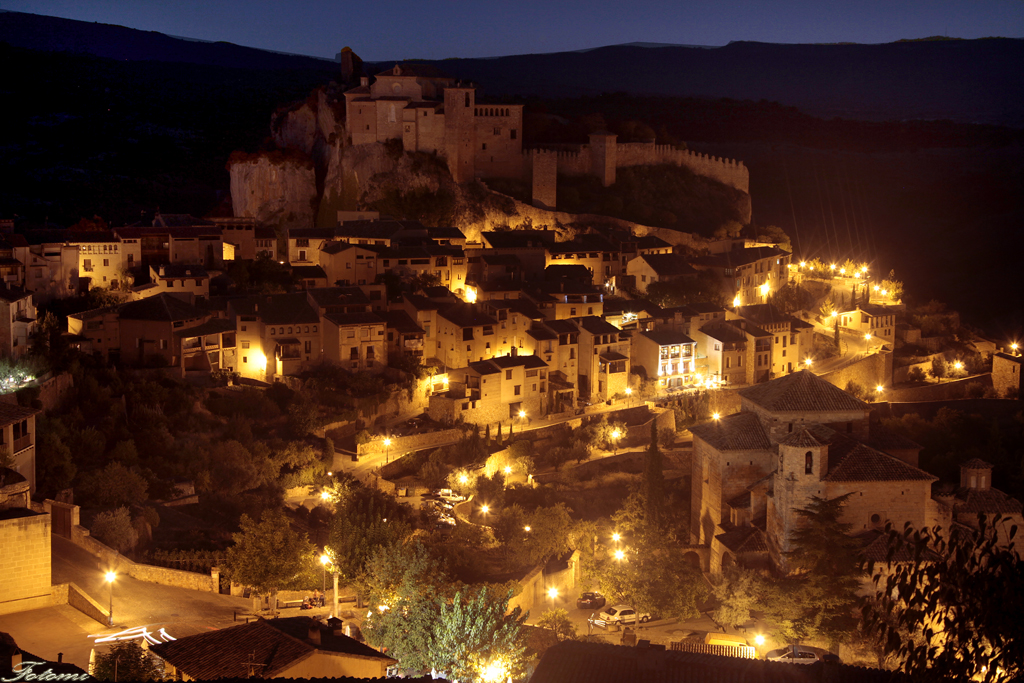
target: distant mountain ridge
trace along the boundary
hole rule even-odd
[[[456,59],[427,61],[454,77],[476,81],[490,96],[572,97],[622,91],[629,94],[773,101],[798,108],[810,115],[864,120],[947,119],[964,123],[981,123],[1024,127],[1024,78],[1020,78],[1024,59],[1024,39],[995,38],[974,40],[912,41],[882,44],[774,44],[738,41],[718,48],[676,46],[652,47],[625,45],[570,52],[477,59]],[[380,62],[382,68],[394,62]]]
[[[175,62],[235,68],[274,69],[321,69],[325,71],[335,70],[339,67],[335,61],[301,55],[293,55],[237,45],[226,42],[211,42],[195,39],[175,37],[153,31],[145,31],[109,24],[95,23],[12,11],[0,10],[0,41],[16,47],[45,51],[84,53],[117,60]]]

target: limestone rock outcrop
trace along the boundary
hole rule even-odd
[[[251,217],[269,225],[288,227],[312,227],[318,200],[318,195],[314,168],[312,162],[296,153],[289,154],[278,151],[251,155],[235,153],[229,160],[230,187],[233,209],[235,217]]]

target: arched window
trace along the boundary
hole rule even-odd
[[[467,93],[465,93],[465,107],[470,107],[470,95],[467,91]]]
[[[813,474],[813,453],[809,450],[805,455],[805,474]]]

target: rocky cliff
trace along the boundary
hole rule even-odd
[[[229,159],[230,188],[233,209],[235,217],[252,217],[268,225],[284,227],[312,227],[318,201],[315,173],[312,162],[297,153],[277,152],[251,155],[235,154]]]

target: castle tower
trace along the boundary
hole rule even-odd
[[[589,135],[591,159],[591,173],[601,180],[603,186],[607,187],[615,183],[617,162],[617,135],[609,133],[594,133]]]
[[[791,550],[789,538],[800,518],[791,511],[807,507],[812,496],[820,495],[823,489],[821,481],[828,473],[828,445],[821,442],[805,429],[801,429],[779,440],[779,460],[774,486],[774,506],[769,506],[767,528],[771,553],[780,555],[774,558],[778,566],[785,566],[784,553]]]
[[[977,458],[974,458],[960,465],[961,475],[960,487],[979,491],[988,491],[991,487],[991,474],[993,465]]]
[[[475,88],[470,83],[446,88],[444,92],[445,140],[445,148],[450,171],[455,181],[459,183],[471,182],[475,177],[475,154],[476,150],[475,119]]]
[[[556,207],[557,187],[557,152],[538,150],[532,154],[532,206],[553,211]]]

